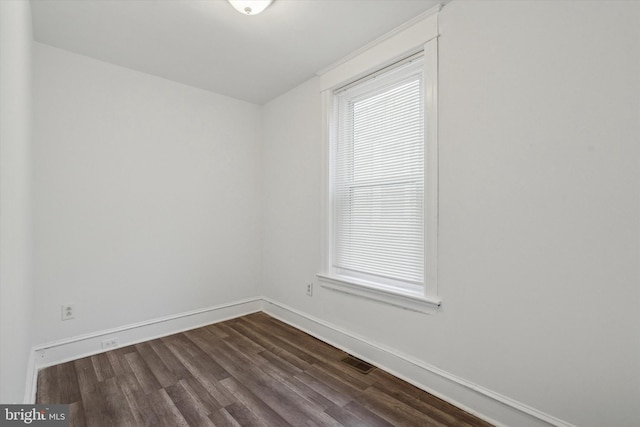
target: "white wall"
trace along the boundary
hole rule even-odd
[[[30,160],[32,115],[31,106],[31,14],[29,2],[5,0],[0,2],[0,98],[0,403],[21,403],[24,397],[27,367],[32,341],[31,319],[33,307],[33,288],[31,279],[30,214]]]
[[[311,312],[316,305],[314,300],[306,298],[305,281],[313,281],[315,274],[318,270],[321,253],[321,236],[320,231],[322,215],[320,191],[321,183],[322,154],[320,125],[322,116],[320,101],[319,80],[315,78],[301,85],[288,93],[265,105],[263,109],[263,258],[263,294],[280,301],[295,301],[297,307]]]
[[[38,344],[222,304],[260,295],[260,107],[43,45],[35,44],[34,220],[36,309],[36,340]],[[60,305],[74,302],[77,314],[75,320],[61,321]]]
[[[476,385],[560,420],[582,426],[630,426],[640,424],[636,403],[640,400],[640,270],[640,25],[640,3],[624,2],[453,1],[440,13],[440,158],[439,293],[444,302],[439,314],[423,315],[329,291],[318,286],[313,297],[305,296],[304,282],[313,280],[321,261],[321,189],[320,94],[316,78],[264,106],[264,235],[263,279],[266,296],[297,311],[414,360],[458,377],[467,384]],[[501,412],[488,413],[489,406],[460,394],[459,401],[503,423],[515,423]],[[438,391],[439,384],[426,384]],[[541,425],[532,417],[530,425]]]
[[[443,359],[462,376],[581,426],[628,426],[640,424],[637,403],[640,399],[640,268],[640,4],[633,2],[596,2],[498,2],[478,4],[453,3],[442,12],[441,99],[441,225],[443,294],[457,331],[464,331],[465,340],[450,341]],[[471,364],[463,351],[478,346]]]

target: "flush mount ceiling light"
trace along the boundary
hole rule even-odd
[[[272,2],[274,0],[228,0],[231,5],[238,11],[243,14],[248,15],[255,15],[260,13],[266,9]]]

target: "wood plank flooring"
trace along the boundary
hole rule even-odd
[[[263,313],[257,313],[182,333],[134,345],[43,369],[38,374],[37,403],[70,403],[71,426],[244,426],[367,426],[491,426],[485,422],[379,369],[365,375],[341,361],[345,353]]]

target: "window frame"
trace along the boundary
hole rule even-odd
[[[411,310],[430,314],[438,309],[442,302],[437,293],[438,213],[438,143],[437,114],[438,42],[437,34],[424,43],[372,68],[371,67],[336,84],[337,79],[333,76],[327,80],[333,80],[333,87],[327,87],[322,93],[324,116],[324,180],[324,207],[325,217],[324,230],[323,267],[321,272],[317,274],[323,288],[373,300]],[[424,111],[425,134],[424,149],[424,232],[424,285],[422,294],[417,294],[381,284],[339,275],[334,272],[331,265],[333,246],[334,212],[332,189],[334,184],[332,180],[332,137],[335,133],[334,114],[333,110],[335,89],[352,83],[365,76],[379,72],[401,59],[422,52],[423,57]]]
[[[424,141],[424,111],[425,93],[423,52],[418,52],[373,74],[333,91],[332,126],[330,161],[331,169],[330,183],[333,208],[331,221],[329,257],[331,275],[349,280],[357,280],[396,292],[418,295],[423,292],[424,284]],[[352,210],[354,204],[365,203],[372,208],[360,213],[366,216],[376,216],[375,205],[369,205],[371,193],[392,188],[404,188],[402,203],[409,202],[412,208],[419,208],[411,213],[404,225],[410,227],[408,239],[418,238],[420,247],[411,247],[411,252],[403,252],[409,249],[409,242],[403,239],[397,242],[405,256],[397,266],[402,270],[395,273],[384,271],[384,262],[370,262],[364,260],[377,258],[375,245],[370,246],[366,243],[351,245],[348,238],[354,233],[359,238],[375,238],[385,218],[364,218],[358,214],[358,209]],[[412,96],[406,100],[417,105],[419,114],[409,116],[417,121],[408,123],[409,129],[421,130],[419,139],[392,139],[386,146],[370,145],[362,151],[357,150],[358,117],[368,122],[367,128],[359,128],[374,139],[372,131],[383,120],[381,115],[375,122],[358,115],[358,106],[362,102],[375,110],[375,100],[380,96],[395,104],[395,100],[385,95],[400,90],[403,97],[409,94],[400,87],[411,87]],[[390,149],[398,155],[411,149],[414,140],[420,145],[418,157],[393,157],[398,161],[392,169],[368,156],[380,149]],[[384,116],[407,121],[407,116],[397,115],[401,110],[401,103],[396,108]],[[379,208],[401,208],[392,200],[383,200]],[[388,127],[380,128],[381,133],[396,128],[396,122],[388,122]],[[364,236],[357,231],[362,226],[371,228]],[[371,174],[368,178],[357,174],[366,170]],[[416,195],[419,205],[414,205],[410,199]],[[418,188],[408,188],[411,182],[418,183]],[[409,160],[409,164],[402,164],[401,158]],[[346,254],[359,255],[353,260]],[[394,175],[381,174],[394,171]],[[396,192],[392,198],[398,201]],[[387,248],[389,256],[394,252]],[[359,224],[352,228],[353,221]]]

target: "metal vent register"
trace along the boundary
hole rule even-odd
[[[371,372],[376,367],[352,356],[348,356],[344,358],[341,361],[353,368],[359,372],[363,374],[367,374]]]

